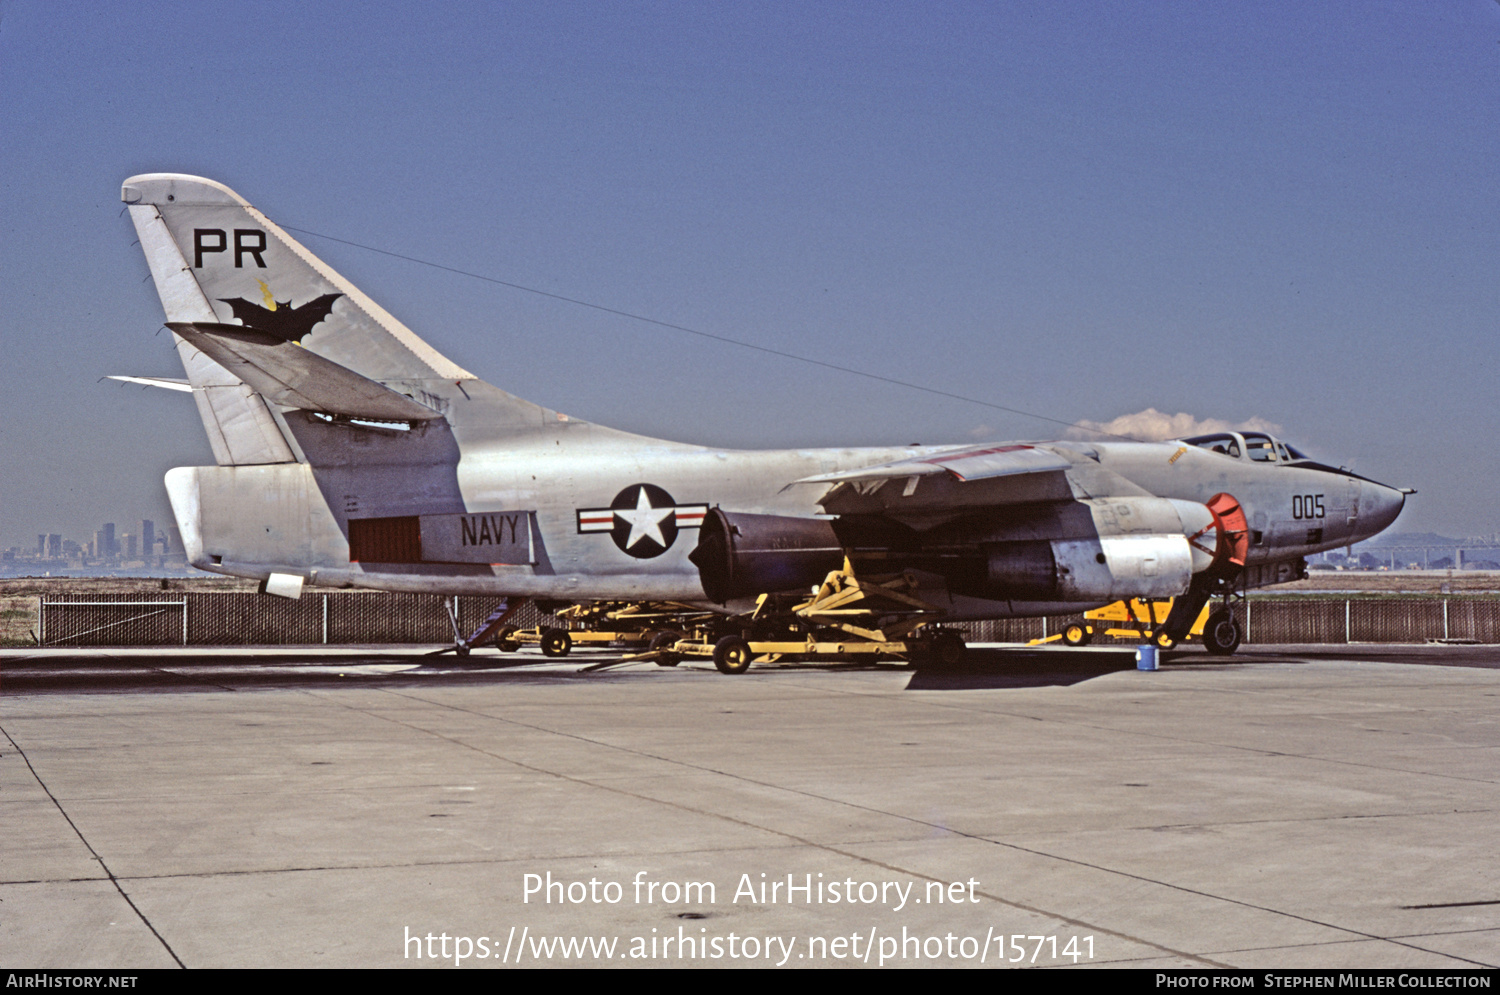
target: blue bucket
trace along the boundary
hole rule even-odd
[[[1158,651],[1156,645],[1144,644],[1137,647],[1136,654],[1136,665],[1138,670],[1145,671],[1154,671],[1158,669]]]

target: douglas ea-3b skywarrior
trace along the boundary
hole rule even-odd
[[[1264,432],[1227,432],[1167,442],[1032,442],[946,447],[733,451],[652,439],[570,418],[492,387],[443,356],[226,186],[193,175],[149,174],[126,179],[122,191],[187,374],[186,379],[119,378],[192,392],[218,465],[172,469],[165,483],[190,563],[207,571],[263,579],[270,592],[296,597],[305,583],[397,591],[567,600],[673,601],[744,612],[760,594],[809,591],[839,569],[855,577],[902,578],[908,597],[940,622],[1074,613],[1121,599],[1178,599],[1163,627],[1164,642],[1181,639],[1213,595],[1227,598],[1204,631],[1210,650],[1232,652],[1241,636],[1226,602],[1230,595],[1302,575],[1305,556],[1371,537],[1394,521],[1409,493],[1312,460]],[[939,624],[926,650],[950,657],[964,646]]]

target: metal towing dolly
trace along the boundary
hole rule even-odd
[[[752,613],[736,616],[720,616],[696,626],[677,640],[653,642],[650,652],[627,657],[622,662],[652,659],[668,667],[688,658],[712,659],[717,669],[724,674],[743,674],[753,662],[879,660],[897,657],[924,664],[956,665],[966,653],[963,635],[957,630],[938,628],[934,625],[946,612],[915,596],[915,578],[907,574],[877,579],[860,579],[846,561],[843,569],[830,572],[813,595],[800,599],[761,594]]]
[[[510,626],[499,628],[492,634],[496,646],[503,652],[513,652],[524,646],[538,646],[545,657],[565,657],[574,646],[633,646],[645,649],[660,641],[675,641],[683,637],[684,630],[718,616],[711,612],[683,603],[606,601],[574,603],[558,607],[553,603],[538,603],[540,609],[555,608],[554,615],[567,623],[569,627],[539,626],[523,629]]]

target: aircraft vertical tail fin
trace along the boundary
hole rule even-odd
[[[498,440],[581,425],[556,412],[496,389],[447,359],[229,188],[210,179],[158,172],[128,178],[121,188],[219,464],[240,465],[320,460],[301,440],[310,417],[461,424],[472,436]]]
[[[218,465],[245,465],[290,462],[297,460],[264,400],[222,366],[175,334],[174,339]],[[218,320],[157,210],[151,205],[132,204],[129,210],[168,320],[214,322]]]
[[[169,322],[239,325],[270,339],[293,342],[373,380],[470,380],[474,376],[444,357],[229,188],[205,178],[165,173],[139,175],[126,180],[121,191],[142,241]]]

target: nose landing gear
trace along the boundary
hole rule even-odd
[[[1205,625],[1202,637],[1204,647],[1210,654],[1224,656],[1233,654],[1242,642],[1242,630],[1227,604],[1211,613]]]

